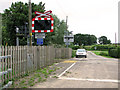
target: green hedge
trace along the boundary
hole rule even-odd
[[[83,48],[87,50],[95,50],[105,51],[111,49],[116,49],[118,48],[114,45],[97,45],[87,46],[83,46],[79,47],[81,46],[76,46],[73,45],[69,47],[72,48],[74,50],[76,50],[80,48]],[[96,46],[96,49],[95,48]]]
[[[71,49],[76,50],[80,48],[80,46],[70,46],[70,48],[73,48]]]
[[[91,46],[83,46],[83,48],[87,50],[93,50],[91,48],[93,47]]]
[[[114,45],[94,45],[90,46],[84,46],[83,48],[87,50],[95,50],[105,51],[109,49],[116,49],[116,46]],[[96,48],[97,49],[95,49],[95,48]]]
[[[95,48],[96,46],[96,50],[101,50],[102,51],[110,49],[116,49],[116,46],[112,45],[93,45],[91,49],[91,50],[95,50]]]
[[[108,53],[102,52],[100,52],[100,55],[103,56],[108,56]]]
[[[117,49],[109,49],[109,56],[117,58],[120,58],[120,47],[115,48]]]
[[[116,49],[118,49],[118,58],[120,58],[120,46]]]

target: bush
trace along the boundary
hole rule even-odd
[[[87,50],[91,50],[92,46],[83,46],[83,48]]]
[[[108,56],[108,54],[104,52],[100,52],[100,55],[103,56]]]
[[[120,47],[116,48],[118,49],[118,58],[120,58]]]
[[[117,49],[110,49],[109,52],[109,56],[117,58],[118,57],[118,53]]]
[[[93,45],[91,49],[94,50],[95,50],[95,46],[96,48],[96,50],[101,50],[102,51],[110,49],[116,49],[116,46],[112,45]]]
[[[80,48],[80,46],[72,46],[69,48],[73,48],[71,49],[76,50]]]
[[[109,49],[109,56],[117,58],[120,58],[120,47],[115,48],[117,49]]]
[[[73,59],[76,55],[76,51],[74,50],[72,50],[72,57]]]

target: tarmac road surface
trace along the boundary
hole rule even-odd
[[[118,59],[109,58],[101,57],[103,56],[98,56],[89,51],[88,50],[87,55],[88,53],[87,58],[74,58],[67,60],[64,61],[57,64],[56,63],[56,67],[61,67],[60,69],[56,71],[56,75],[51,75],[46,82],[40,83],[39,83],[32,88],[118,88],[118,81],[119,83],[118,76]],[[59,78],[53,78],[53,76],[57,76]]]

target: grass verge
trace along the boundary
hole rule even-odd
[[[109,58],[113,58],[114,57],[110,57],[108,54],[108,51],[90,51],[97,55]]]
[[[54,66],[54,64],[51,66],[50,66],[37,70],[36,71],[29,74],[28,74],[22,78],[18,79],[16,79],[13,83],[13,85],[9,88],[28,88],[33,86],[37,83],[43,82],[46,81],[50,74],[51,76],[52,72],[54,74],[55,71],[59,69],[61,68],[59,68]]]

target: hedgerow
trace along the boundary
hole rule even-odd
[[[109,56],[117,58],[120,58],[120,46],[115,49],[109,49],[109,50],[108,54],[109,52]]]

